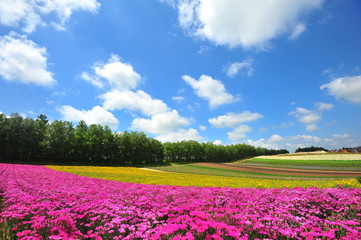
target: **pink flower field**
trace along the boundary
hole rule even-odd
[[[0,164],[0,188],[2,200],[0,237],[12,239],[208,239],[361,239],[361,190],[350,188],[321,189],[313,188],[276,189],[183,187],[147,185],[117,182],[91,178],[55,171],[42,166]]]

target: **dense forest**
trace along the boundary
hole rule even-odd
[[[10,117],[0,113],[0,160],[4,162],[24,163],[79,165],[108,165],[117,166],[128,165],[161,164],[169,162],[225,162],[262,155],[267,155],[283,153],[288,153],[288,150],[270,150],[263,148],[256,148],[247,144],[217,145],[210,142],[202,143],[192,140],[173,143],[168,142],[164,144],[157,140],[146,136],[143,132],[112,132],[109,127],[97,124],[87,125],[84,121],[80,121],[75,128],[71,122],[56,120],[50,123],[45,115],[39,115],[36,119],[24,118],[15,112]]]

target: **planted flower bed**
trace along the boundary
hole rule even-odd
[[[323,189],[313,188],[274,189],[183,187],[134,184],[83,177],[67,173],[55,171],[42,166],[0,164],[0,188],[3,200],[1,215],[1,237],[20,239],[258,239],[361,239],[361,190],[352,188],[333,188]]]

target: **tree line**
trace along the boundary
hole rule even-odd
[[[322,147],[318,147],[310,146],[312,147],[308,147],[300,148],[300,147],[295,150],[296,154],[298,152],[308,152],[321,151],[325,151],[327,152],[328,150]]]
[[[263,148],[256,148],[247,144],[221,145],[216,145],[212,143],[200,143],[196,141],[185,141],[173,143],[168,142],[164,144],[153,138],[148,137],[142,132],[112,132],[109,127],[96,124],[87,125],[84,121],[80,121],[75,127],[71,122],[56,120],[50,123],[45,115],[41,114],[36,119],[24,118],[15,112],[9,116],[0,113],[0,160],[8,162],[24,162],[44,164],[87,165],[108,165],[117,166],[128,165],[161,164],[169,162],[224,162],[262,155],[288,153],[288,150],[270,150]]]

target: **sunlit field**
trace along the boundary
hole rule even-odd
[[[247,166],[258,166],[263,167],[282,168],[314,170],[346,171],[357,171],[361,172],[361,154],[302,154],[304,155],[296,154],[289,154],[285,155],[263,156],[256,157],[248,160],[236,162],[236,164]]]
[[[183,186],[216,187],[224,187],[239,188],[243,187],[262,188],[281,188],[286,187],[290,188],[297,187],[308,187],[331,188],[336,187],[340,185],[357,188],[361,188],[361,184],[355,179],[280,179],[268,179],[245,177],[232,177],[208,175],[193,174],[169,172],[161,172],[129,167],[102,167],[80,166],[48,166],[50,169],[72,173],[77,175],[124,182],[148,184],[162,185]]]
[[[169,239],[339,239],[361,239],[361,189],[342,186],[322,189],[314,187],[306,188],[239,188],[163,186],[120,182],[119,180],[140,181],[144,175],[144,183],[173,184],[185,183],[199,185],[227,181],[226,177],[217,182],[210,177],[204,178],[189,174],[160,173],[141,169],[129,168],[69,167],[52,167],[8,164],[0,164],[0,186],[2,202],[0,216],[0,239],[152,239],[156,240]],[[119,181],[111,181],[95,178],[90,178],[51,169],[71,171],[78,174],[102,177]],[[286,182],[280,181],[260,181],[280,187]],[[258,184],[248,179],[238,179],[248,186]],[[358,186],[353,180],[345,180],[337,183]],[[309,182],[326,188],[328,183]]]
[[[266,156],[259,156],[255,158],[269,159],[273,159],[292,160],[348,160],[361,161],[361,154],[356,154],[348,153],[350,154],[341,153],[343,154],[333,153],[327,153],[323,154],[286,154],[282,155]]]

